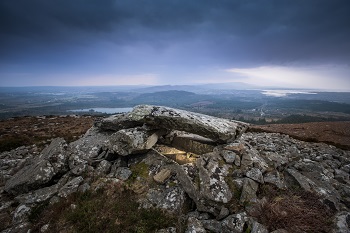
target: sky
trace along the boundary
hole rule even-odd
[[[346,0],[105,0],[10,0],[0,0],[0,86],[43,86],[128,85],[173,85],[242,82],[259,86],[272,86],[290,88],[315,88],[341,90],[350,90],[350,1]]]

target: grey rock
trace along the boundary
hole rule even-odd
[[[58,194],[59,197],[65,198],[69,195],[77,191],[80,184],[84,181],[83,177],[79,176],[74,178],[63,186],[59,191]]]
[[[73,174],[79,176],[83,174],[85,172],[86,172],[88,166],[87,162],[82,162],[77,165],[75,166],[72,165],[71,167],[74,167],[69,171]],[[72,156],[71,158],[73,158]]]
[[[47,232],[49,229],[49,224],[47,224],[43,225],[40,229],[40,232]]]
[[[170,145],[176,148],[179,148],[185,151],[190,152],[197,154],[203,154],[211,152],[214,150],[214,141],[211,140],[198,135],[192,134],[186,132],[174,130],[170,134],[166,135],[172,137]]]
[[[82,138],[69,144],[69,150],[74,158],[70,158],[70,163],[69,165],[71,169],[81,163],[86,163],[90,160],[88,159],[97,158],[104,148],[107,148],[111,132],[107,132],[101,131],[96,127],[91,127],[85,134]]]
[[[146,152],[148,150],[152,148],[157,141],[159,136],[165,132],[163,131],[159,131],[153,132],[146,129],[142,127],[136,127],[138,128],[124,129],[120,130],[110,136],[109,141],[109,149],[120,155],[126,156],[127,155]]]
[[[63,139],[58,138],[53,140],[49,146],[42,151],[41,155],[34,159],[30,165],[23,168],[14,175],[11,179],[6,182],[5,187],[5,191],[11,194],[17,195],[23,193],[42,187],[51,181],[53,177],[61,174],[67,171],[68,169],[66,150],[67,145]]]
[[[247,171],[246,176],[249,178],[253,179],[253,180],[258,182],[262,184],[264,183],[262,172],[259,170],[261,169],[255,168],[254,167],[252,168],[251,169]]]
[[[78,188],[78,191],[83,193],[88,191],[89,190],[91,186],[87,183],[85,183],[81,184]]]
[[[267,172],[264,176],[264,182],[272,184],[281,189],[285,188],[286,186],[283,179],[278,171],[274,170],[276,171]]]
[[[201,220],[201,222],[204,228],[209,231],[212,232],[217,233],[221,233],[222,231],[222,226],[221,222],[217,220],[210,219],[208,220]]]
[[[115,174],[116,178],[117,178],[124,181],[128,179],[132,174],[132,172],[129,168],[125,167],[118,167],[116,171],[116,176]]]
[[[187,215],[187,217],[194,217],[198,219],[199,220],[209,220],[211,217],[209,213],[204,212],[200,212],[196,210],[195,211],[189,212]]]
[[[230,212],[226,207],[222,207],[219,214],[216,218],[217,220],[221,220],[227,217],[230,213]]]
[[[95,122],[95,126],[105,131],[118,131],[122,129],[134,128],[140,126],[144,125],[143,124],[142,122],[136,120],[136,121],[130,118],[129,119],[129,114],[124,114],[126,113],[122,114],[113,115],[109,117],[103,119],[97,122]]]
[[[31,211],[31,209],[28,205],[22,204],[16,208],[16,209],[13,216],[13,221],[12,219],[13,224],[18,225],[20,223],[26,222]]]
[[[244,212],[240,213],[228,216],[227,218],[222,221],[222,232],[225,233],[239,233],[243,232],[244,226],[247,221],[248,221],[247,214]]]
[[[186,233],[205,233],[207,232],[203,226],[200,220],[197,219],[193,217],[189,217],[187,223],[187,228],[185,232]]]
[[[162,209],[167,211],[168,212],[176,214],[180,213],[186,200],[185,193],[181,188],[174,186],[176,187],[166,188],[160,188],[156,189],[152,188],[147,191],[146,197],[142,202],[141,206],[144,208],[150,208],[154,207]]]
[[[240,198],[240,202],[244,204],[245,203],[251,203],[256,202],[257,198],[256,193],[258,189],[258,183],[253,180],[249,178],[245,178],[243,184],[242,193]]]
[[[227,150],[222,150],[221,153],[222,157],[224,158],[225,162],[230,164],[234,163],[237,155],[235,152]]]
[[[287,230],[283,229],[277,229],[277,230],[270,232],[273,233],[289,233]]]
[[[101,175],[106,175],[111,169],[112,164],[108,161],[106,160],[102,160],[99,164],[95,170],[96,174]]]
[[[240,163],[240,166],[245,167],[251,167],[253,164],[253,159],[251,154],[246,153],[245,152],[242,156]]]
[[[224,142],[234,140],[236,137],[247,129],[248,124],[240,122],[227,120],[196,113],[194,113],[182,110],[165,107],[144,105],[140,105],[135,107],[128,115],[128,119],[135,121],[142,122],[158,128],[169,129],[174,129],[200,135],[204,137],[212,139],[212,140]]]
[[[20,196],[15,197],[15,200],[21,203],[26,204],[30,204],[43,202],[50,199],[52,197],[58,192],[58,184],[40,189],[30,192],[26,194],[18,195]]]
[[[240,167],[241,165],[241,157],[237,154],[235,154],[235,158],[234,163],[237,167]]]
[[[335,174],[334,179],[335,179],[340,182],[345,184],[349,182],[349,173],[346,173],[346,172],[339,169],[335,169],[334,172],[334,176]]]
[[[164,184],[167,179],[171,176],[171,170],[169,169],[163,169],[159,172],[153,177],[154,181],[155,181],[160,184]]]
[[[336,233],[349,233],[350,231],[350,212],[341,212],[336,215],[334,220],[335,222],[336,227],[334,231]]]
[[[269,232],[265,226],[255,221],[253,221],[251,225],[252,226],[251,231],[251,233],[269,233]]]
[[[231,142],[233,143],[228,143],[224,148],[225,150],[229,150],[239,154],[241,155],[242,154],[246,151],[245,145],[243,143],[239,142]]]
[[[311,191],[311,187],[310,184],[309,179],[304,176],[297,171],[293,169],[288,169],[286,170],[289,175],[291,175],[300,186],[302,188],[306,191]]]
[[[176,233],[177,232],[175,227],[170,227],[165,229],[161,229],[157,231],[155,232],[157,233]]]
[[[197,160],[197,166],[199,170],[200,188],[200,195],[202,198],[217,202],[218,203],[227,203],[232,199],[232,194],[230,189],[225,180],[225,178],[228,174],[229,166],[225,164],[221,167],[217,158],[221,158],[213,153],[210,153],[202,156],[202,157]]]
[[[345,172],[349,174],[350,174],[350,164],[347,164],[341,167],[341,169]]]

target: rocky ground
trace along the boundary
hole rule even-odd
[[[324,142],[345,149],[350,150],[350,122],[312,122],[314,123],[291,124],[281,124],[259,125],[255,125],[251,127],[252,131],[258,131],[267,132],[280,133],[287,134],[295,138],[306,141],[317,142]]]
[[[70,143],[61,138],[56,138],[42,151],[32,146],[22,147],[0,153],[0,219],[2,232],[56,232],[184,232],[188,233],[203,232],[244,232],[259,233],[272,232],[276,233],[295,232],[350,232],[350,152],[327,144],[301,141],[279,133],[249,132],[247,124],[164,107],[150,106],[137,106],[131,113],[114,116],[97,121],[84,136]]]

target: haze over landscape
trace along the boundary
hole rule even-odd
[[[350,2],[346,0],[242,1],[211,1],[207,0],[179,1],[138,1],[134,0],[124,1],[69,1],[18,0],[18,1],[0,1],[0,86],[98,86],[121,85],[170,85],[221,83],[244,83],[252,87],[271,87],[317,89],[344,91],[350,91]]]

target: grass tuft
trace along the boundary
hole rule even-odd
[[[292,233],[303,232],[316,232],[323,233],[330,232],[332,228],[332,223],[333,213],[321,202],[319,197],[314,193],[308,192],[301,190],[292,190],[286,191],[278,190],[270,186],[265,186],[262,190],[262,194],[266,199],[256,206],[251,214],[252,216],[257,218],[258,221],[268,227],[269,232],[275,230],[282,228]]]
[[[34,222],[34,231],[39,230],[42,225],[49,223],[51,232],[55,232],[63,229],[69,232],[84,232],[88,233],[97,232],[115,232],[119,233],[128,232],[154,232],[159,229],[175,226],[176,222],[175,217],[170,215],[159,209],[152,208],[148,209],[139,208],[136,194],[118,184],[111,183],[95,192],[90,191],[83,193],[77,193],[73,194],[68,198],[50,206],[45,210],[40,212],[40,216],[36,216],[36,222]]]

